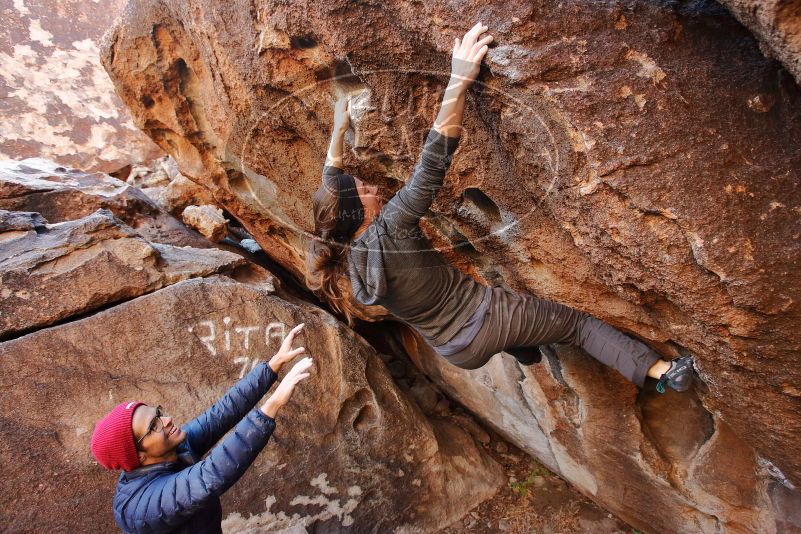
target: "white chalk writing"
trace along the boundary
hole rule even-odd
[[[269,346],[271,342],[271,338],[277,338],[279,344],[286,334],[286,324],[279,322],[271,322],[267,327],[265,333],[265,343]]]
[[[288,330],[287,325],[282,322],[269,322],[266,326],[249,324],[243,325],[236,325],[230,316],[222,317],[222,326],[217,322],[209,320],[200,321],[187,329],[190,334],[194,334],[197,339],[211,356],[230,356],[233,364],[238,366],[240,378],[265,359],[269,359],[279,348]]]
[[[213,342],[216,336],[215,326],[212,321],[205,320],[198,323],[198,326],[201,326],[207,328],[209,333],[205,336],[197,335],[198,339],[204,344],[211,354],[216,356],[217,352]],[[189,327],[188,331],[191,333],[195,333],[195,327]]]
[[[257,326],[248,326],[244,327],[236,327],[235,330],[238,333],[244,333],[243,342],[243,349],[248,350],[250,346],[250,333],[256,331],[257,331],[261,328]]]

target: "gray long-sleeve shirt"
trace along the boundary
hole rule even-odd
[[[446,344],[462,328],[484,299],[486,288],[446,263],[419,228],[419,220],[427,212],[443,182],[444,177],[460,139],[444,136],[432,129],[428,133],[423,151],[410,181],[399,190],[364,231],[353,240],[348,254],[350,278],[355,299],[366,305],[382,305],[398,318],[414,326],[434,346]],[[342,170],[332,167],[324,167],[324,174],[340,174]]]

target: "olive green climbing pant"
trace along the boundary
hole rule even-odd
[[[485,365],[493,355],[502,351],[519,347],[532,347],[550,344],[570,344],[581,348],[596,359],[618,371],[630,381],[640,387],[644,385],[648,370],[661,357],[642,342],[629,337],[602,321],[580,311],[524,293],[517,293],[501,287],[493,287],[491,293],[490,302],[485,313],[484,321],[475,337],[468,346],[453,355],[444,357],[451,363],[464,369],[475,369]]]

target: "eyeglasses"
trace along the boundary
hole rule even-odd
[[[156,415],[151,421],[149,425],[146,433],[140,438],[136,442],[137,448],[145,438],[150,432],[160,432],[164,429],[164,424],[162,418],[167,416],[163,411],[163,407],[159,405],[156,409]]]

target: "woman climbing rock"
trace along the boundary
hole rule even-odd
[[[419,221],[429,208],[443,180],[459,141],[466,94],[479,73],[480,64],[493,38],[485,33],[488,28],[479,22],[460,39],[455,39],[450,79],[432,129],[428,133],[422,154],[411,179],[384,206],[376,188],[342,171],[343,137],[350,123],[347,99],[340,99],[336,105],[334,130],[323,172],[322,184],[314,196],[315,235],[307,257],[307,284],[352,322],[353,310],[338,281],[347,271],[353,296],[364,305],[382,305],[400,319],[415,327],[437,352],[459,368],[474,369],[482,366],[495,354],[504,350],[514,355],[522,364],[531,364],[541,359],[536,346],[558,343],[574,344],[642,388],[647,376],[658,379],[657,389],[663,393],[666,386],[684,392],[692,383],[693,363],[690,355],[667,362],[645,344],[627,336],[590,315],[559,304],[499,287],[486,287],[447,264],[419,229]]]

